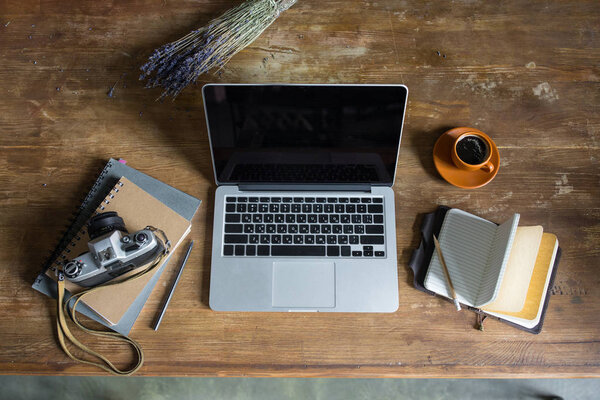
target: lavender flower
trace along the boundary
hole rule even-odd
[[[162,87],[163,91],[157,100],[162,100],[168,96],[176,97],[189,83],[195,83],[199,76],[217,67],[217,72],[237,53],[254,41],[264,30],[274,22],[281,13],[296,3],[297,0],[248,0],[237,7],[226,12],[221,16],[211,21],[207,26],[194,30],[179,40],[161,46],[152,53],[145,64],[140,67],[141,73],[139,79],[146,80],[146,88]]]

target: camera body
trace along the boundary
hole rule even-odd
[[[131,234],[127,232],[122,219],[114,212],[105,212],[93,217],[88,225],[88,232],[91,239],[88,243],[89,251],[65,263],[63,269],[65,277],[72,282],[85,287],[97,286],[126,273],[156,260],[166,251],[165,246],[161,240],[154,232],[154,228],[148,227]]]

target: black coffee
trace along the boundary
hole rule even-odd
[[[468,164],[475,165],[480,164],[485,161],[488,155],[488,151],[487,146],[485,141],[480,138],[476,136],[466,136],[457,143],[456,148],[457,154],[460,159],[464,162]]]

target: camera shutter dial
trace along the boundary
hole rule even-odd
[[[67,278],[73,279],[80,275],[83,265],[81,262],[77,261],[69,261],[64,267],[64,272]]]

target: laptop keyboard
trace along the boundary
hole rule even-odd
[[[375,257],[385,257],[385,241],[383,205],[383,197],[362,196],[348,197],[317,196],[313,197],[302,196],[285,197],[225,196],[225,207],[223,256],[276,256]]]

